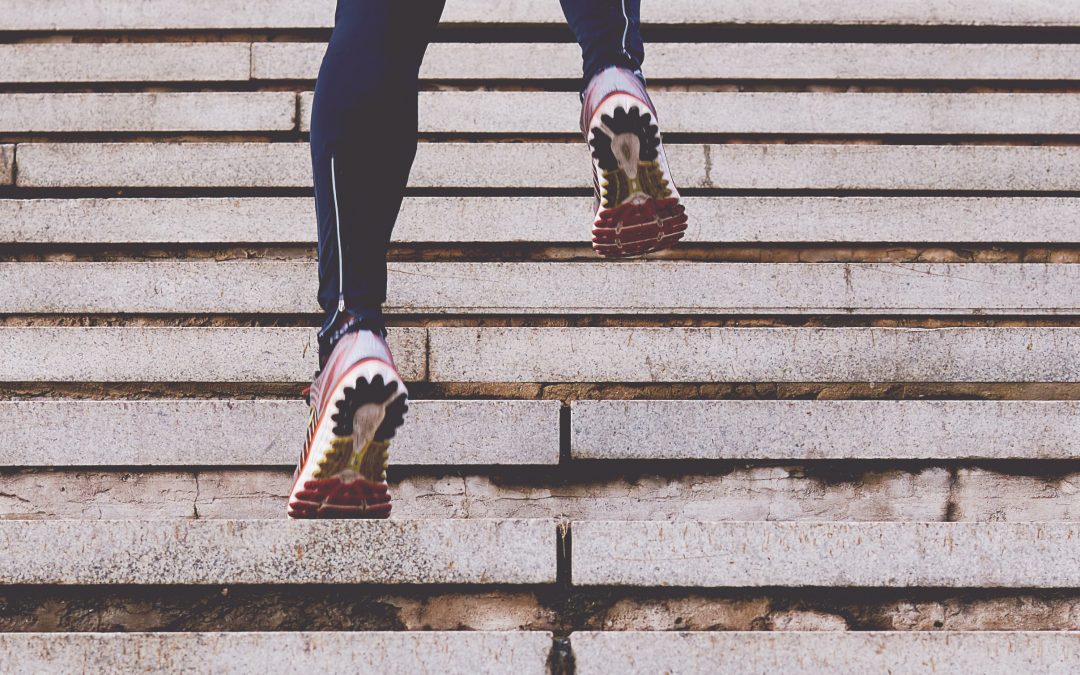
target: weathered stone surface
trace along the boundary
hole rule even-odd
[[[1080,228],[1080,199],[1055,197],[742,197],[693,197],[685,199],[690,219],[685,241],[702,243],[785,242],[957,242],[961,243],[1014,242],[1073,243]],[[46,243],[239,242],[295,243],[313,244],[316,236],[314,204],[310,198],[133,198],[115,199],[0,199],[0,242]],[[410,197],[405,199],[393,233],[395,242],[586,242],[594,203],[591,197],[454,197]],[[1019,218],[1026,224],[1021,228],[1014,226]]]
[[[14,181],[14,166],[15,146],[11,145],[0,145],[0,185],[11,185]]]
[[[553,518],[563,520],[758,520],[933,521],[945,518],[950,476],[946,469],[932,468],[912,473],[900,471],[869,471],[835,480],[826,474],[818,476],[794,467],[740,468],[722,475],[639,475],[577,476],[583,471],[572,469],[565,476],[548,472],[540,476],[508,476],[412,475],[390,480],[394,518]],[[81,519],[141,518],[283,519],[292,479],[290,469],[212,469],[135,472],[68,470],[55,472],[23,471],[0,475],[0,519],[76,518]]]
[[[242,198],[135,198],[113,199],[0,199],[0,241],[34,243],[191,243],[217,242],[315,243],[316,223],[314,201],[308,197]]]
[[[1027,79],[1072,80],[1080,78],[1080,49],[1077,45],[1055,44],[805,43],[648,43],[647,74],[651,79],[789,79],[988,80],[1022,80]],[[581,54],[576,44],[534,43],[524,50],[520,44],[438,43],[430,45],[420,72],[421,78],[458,80],[483,79],[573,79],[581,76]],[[320,43],[258,43],[252,44],[252,79],[315,79],[327,45]]]
[[[419,584],[424,583],[523,584],[555,581],[556,527],[552,520],[396,520],[374,521],[206,520],[147,521],[129,520],[0,520],[0,579],[6,584],[205,584],[267,583],[280,584],[335,583]]]
[[[290,92],[200,92],[196,93],[59,93],[0,94],[0,132],[173,132],[196,131],[289,131],[296,125],[295,95]]]
[[[952,493],[955,510],[955,520],[999,521],[1075,521],[1080,519],[1080,473],[1070,472],[1058,475],[1034,475],[1028,476],[1008,474],[979,468],[962,468],[958,470]]]
[[[656,92],[652,97],[657,107],[662,130],[669,133],[758,134],[968,134],[1074,134],[1080,132],[1080,117],[1069,94],[825,93],[797,92]],[[573,133],[578,130],[579,98],[571,92],[460,92],[421,92],[419,102],[421,132],[435,133]],[[301,95],[301,129],[309,130],[312,96],[310,92]]]
[[[946,4],[929,0],[853,2],[849,0],[815,0],[811,2],[788,0],[727,2],[718,7],[702,5],[698,0],[672,0],[642,7],[643,23],[686,24],[835,24],[904,25],[1073,26],[1080,24],[1080,11],[1070,4],[1018,3],[1007,1],[952,0]],[[0,11],[10,18],[5,27],[9,30],[58,30],[328,28],[333,25],[334,0],[311,0],[301,4],[285,1],[232,0],[223,3],[210,0],[186,0],[171,2],[164,10],[151,0],[65,0],[45,6],[34,0],[2,0]],[[495,2],[488,0],[451,0],[442,16],[443,23],[488,24],[528,23],[561,24],[564,20],[559,8],[541,0],[519,0]]]
[[[349,632],[231,633],[171,633],[119,634],[114,633],[0,634],[0,669],[13,675],[62,670],[72,672],[157,672],[178,671],[218,675],[263,672],[297,672],[312,669],[329,673],[345,671],[344,664],[361,664],[378,673],[412,675],[419,673],[513,673],[542,675],[548,672],[547,661],[552,644],[550,632]]]
[[[769,673],[821,673],[854,674],[886,671],[893,675],[912,675],[929,672],[959,674],[979,672],[989,675],[1009,675],[1013,673],[1065,673],[1080,659],[1080,633],[1025,632],[917,633],[859,632],[790,632],[779,634],[757,632],[620,632],[572,633],[571,640],[577,671],[582,675],[631,673],[673,673],[712,672],[719,668],[734,675]]]
[[[1075,459],[1080,457],[1080,403],[1073,401],[696,401],[582,401],[573,402],[571,441],[573,457],[584,459],[937,459],[982,458]]]
[[[463,328],[437,327],[429,329],[429,378],[433,381],[460,382],[711,382],[1067,382],[1080,380],[1080,330],[1065,328],[957,328],[935,329],[851,328]]]
[[[1080,266],[1060,264],[787,263],[717,263],[648,261],[627,263],[423,263],[395,262],[388,265],[388,312],[414,314],[829,314],[1080,314]],[[316,263],[271,261],[171,262],[30,262],[0,263],[0,313],[318,313]]]
[[[250,45],[242,42],[194,43],[85,43],[63,44],[0,44],[0,82],[20,83],[41,82],[159,82],[244,81],[250,78]]]
[[[573,523],[573,583],[580,585],[715,587],[800,586],[851,587],[981,587],[1036,588],[1074,587],[1080,584],[1080,569],[1073,563],[1080,554],[1080,540],[1075,523],[1062,523],[816,522],[736,522],[580,521]]]
[[[261,381],[308,382],[318,366],[315,330],[308,328],[176,328],[154,327],[0,327],[0,381],[17,382],[76,381],[111,382],[256,382]],[[389,339],[399,372],[407,380],[424,379],[425,329],[392,328]]]
[[[947,146],[913,145],[732,144],[728,145],[669,145],[666,150],[679,186],[728,189],[915,190],[991,190],[1036,191],[1080,189],[1080,148],[1061,146]],[[18,146],[18,185],[27,187],[311,187],[310,151],[306,143],[245,143],[29,143]],[[421,143],[408,183],[414,188],[563,188],[588,186],[588,147],[581,143],[440,143]]]
[[[308,407],[303,401],[241,400],[197,401],[0,401],[0,466],[243,466],[294,466],[308,421]],[[434,401],[410,400],[407,423],[394,437],[391,456],[394,465],[530,465],[559,463],[559,401]]]

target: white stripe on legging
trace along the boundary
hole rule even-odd
[[[331,157],[331,176],[335,221],[335,226],[337,245],[337,252],[339,272],[339,298],[337,308],[328,326],[332,328],[339,314],[344,308],[345,301],[344,294],[343,263],[343,253],[341,241],[340,222],[340,215],[336,185],[336,174],[335,159],[333,155]]]
[[[628,51],[627,46],[628,34],[630,27],[630,21],[626,4],[627,0],[621,0],[621,6],[625,22],[625,26],[622,41],[622,48],[625,56],[630,59],[633,60]]]

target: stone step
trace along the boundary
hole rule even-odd
[[[880,672],[892,675],[921,675],[928,672],[944,675],[1038,673],[1066,673],[1080,660],[1080,633],[1043,631],[901,632],[870,631],[858,632],[795,631],[785,632],[659,632],[613,631],[605,632],[574,632],[570,638],[577,675],[621,675],[625,673],[677,673],[714,672],[720,666],[727,675],[782,673],[793,675],[816,675],[824,672],[846,675]]]
[[[602,467],[565,466],[558,470],[460,469],[447,458],[445,466],[421,470],[399,468],[392,448],[390,486],[394,501],[393,518],[542,518],[568,520],[601,520],[940,521],[955,513],[955,520],[1071,520],[1080,512],[1080,499],[1068,491],[1080,474],[1066,473],[1047,478],[958,470],[956,481],[948,468],[931,467],[915,470],[855,467],[841,476],[857,475],[859,480],[836,480],[837,473],[801,466],[740,466],[722,470],[658,464],[652,469],[614,464]],[[293,468],[211,467],[101,467],[57,470],[21,470],[0,472],[0,518],[36,520],[62,518],[89,519],[285,519]],[[190,464],[202,459],[199,446],[191,446]],[[301,427],[291,428],[295,456]]]
[[[642,7],[643,24],[758,24],[964,26],[1080,26],[1080,9],[1068,3],[1018,3],[1007,0],[954,0],[945,6],[933,0],[820,0],[811,3],[782,0],[725,3],[718,6],[701,4],[700,0],[672,0]],[[8,17],[5,30],[131,30],[329,28],[333,23],[335,0],[309,0],[301,4],[284,0],[177,0],[165,6],[146,0],[62,0],[44,5],[36,0],[0,0],[0,14]],[[559,7],[543,0],[521,0],[493,3],[488,0],[450,0],[442,16],[443,24],[499,24],[518,23],[560,24],[565,21]]]
[[[581,400],[572,402],[571,445],[574,459],[621,460],[1014,459],[1075,459],[1080,456],[1080,441],[1075,432],[1080,420],[1080,403],[1073,401],[903,401]],[[131,401],[38,400],[0,402],[0,466],[293,466],[307,420],[307,404],[294,400],[187,400]],[[559,402],[539,400],[412,400],[407,421],[393,441],[394,466],[515,465],[553,465],[559,462]]]
[[[1063,44],[737,43],[648,43],[645,72],[651,80],[676,79],[750,79],[779,80],[807,79],[972,80],[1074,80],[1080,78],[1080,46]],[[422,78],[460,80],[487,79],[575,79],[581,76],[581,53],[576,44],[532,43],[524,50],[520,44],[439,43],[429,46],[420,74]],[[327,46],[322,43],[253,42],[251,60],[251,79],[314,80]],[[22,66],[21,55],[18,73],[44,71],[45,66],[30,62]],[[0,66],[0,81],[4,80],[4,66]]]
[[[664,133],[729,134],[860,134],[883,135],[901,134],[1028,135],[1080,133],[1080,118],[1074,94],[860,93],[767,92],[739,93],[725,92],[657,92],[652,95]],[[419,126],[422,133],[579,133],[580,102],[576,94],[557,92],[423,92],[419,98]],[[310,129],[312,93],[301,94],[301,130]],[[33,109],[28,107],[26,116],[32,120]]]
[[[573,523],[573,584],[586,586],[765,587],[826,587],[1073,588],[1080,585],[1080,568],[1074,562],[1080,554],[1080,540],[1076,523],[838,522],[738,522],[582,521]]]
[[[1080,133],[1080,118],[1072,94],[806,93],[659,92],[653,95],[666,133],[727,134],[872,134],[1058,135]],[[205,92],[197,93],[34,93],[0,94],[0,132],[14,133],[83,132],[287,131],[296,128],[296,95],[290,92]],[[419,95],[421,133],[577,133],[580,105],[577,95],[567,92],[424,92]],[[310,129],[312,93],[300,94],[301,131]]]
[[[429,334],[428,375],[432,381],[471,382],[544,382],[575,381],[600,382],[1080,382],[1080,328],[957,328],[935,329],[876,328],[430,328]]]
[[[731,144],[727,145],[667,145],[667,153],[680,187],[775,190],[788,189],[855,190],[972,190],[1047,191],[1080,189],[1080,148],[1051,146],[968,146]],[[310,151],[306,143],[168,143],[27,143],[17,145],[19,187],[312,187]],[[590,182],[589,151],[584,143],[421,143],[409,184],[415,188],[585,188]]]
[[[399,370],[406,381],[472,382],[1080,382],[1080,329],[1035,327],[914,329],[899,328],[628,328],[431,327],[390,329],[390,341]],[[0,382],[308,382],[317,365],[313,328],[19,327],[0,327]]]
[[[684,241],[702,243],[840,243],[848,242],[961,243],[1076,243],[1080,238],[1080,199],[1059,197],[693,197],[685,199],[691,221]],[[134,198],[114,199],[0,199],[0,243],[290,243],[315,244],[315,205],[309,197],[239,198]],[[394,230],[394,241],[401,243],[569,242],[582,244],[589,239],[594,203],[592,197],[410,197],[405,200]]]
[[[732,459],[885,459],[889,460],[994,458],[1073,459],[1080,457],[1080,401],[752,401],[730,400],[706,401],[683,400],[625,401],[582,400],[573,402],[571,420],[571,448],[575,459],[611,460]]]
[[[1080,313],[1080,265],[1027,263],[720,263],[648,261],[625,263],[538,262],[424,263],[394,262],[388,266],[388,313],[427,314],[966,314],[1044,315]],[[28,262],[0,263],[0,313],[21,314],[137,313],[286,314],[318,312],[316,262]]]
[[[0,466],[294,466],[308,421],[308,406],[302,401],[268,400],[228,400],[106,401],[54,400],[46,401],[0,401]],[[393,465],[443,466],[450,465],[553,465],[559,462],[559,401],[454,400],[450,401],[411,400],[406,425],[396,433],[392,447]]]
[[[10,145],[0,144],[0,186],[14,184],[15,145]]]
[[[678,79],[846,80],[859,79],[914,80],[1080,80],[1080,46],[1069,44],[785,43],[648,43],[646,72],[651,80]],[[327,44],[320,42],[264,42],[164,43],[29,43],[0,45],[0,83],[140,82],[215,82],[261,80],[315,80]],[[422,79],[465,80],[505,79],[570,80],[581,77],[580,49],[572,43],[531,43],[526,50],[514,43],[434,43],[428,49],[420,74]]]
[[[355,672],[355,664],[363,663],[363,671],[391,675],[414,675],[418,673],[443,673],[449,675],[497,674],[545,675],[552,646],[552,633],[540,632],[421,631],[411,632],[316,632],[130,633],[0,633],[0,670],[11,675],[30,675],[47,672],[182,672],[194,675],[240,675],[255,672],[313,672],[328,673]]]
[[[120,382],[143,381],[181,382],[258,382],[262,381],[309,382],[318,367],[316,332],[314,328],[189,328],[159,327],[6,327],[0,327],[0,381],[73,381]],[[395,328],[389,338],[399,373],[410,381],[424,379],[425,329]]]
[[[0,132],[92,132],[289,131],[296,127],[296,95],[290,92],[202,92],[198,93],[64,93],[0,94]]]
[[[555,582],[557,529],[552,520],[343,520],[298,521],[288,520],[78,520],[0,521],[0,584],[114,585],[125,584],[183,585],[280,584],[534,584]]]

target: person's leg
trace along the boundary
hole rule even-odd
[[[594,178],[597,200],[593,232],[593,247],[600,255],[610,257],[633,257],[668,248],[682,238],[687,226],[685,211],[671,177],[658,126],[656,110],[646,91],[641,68],[645,53],[640,31],[640,0],[561,0],[564,13],[582,49],[584,82],[581,129],[592,150]]]
[[[288,503],[291,518],[335,517],[386,518],[392,507],[385,474],[389,443],[407,411],[407,392],[387,345],[381,311],[386,291],[386,253],[417,145],[417,99],[419,66],[442,10],[442,0],[339,0],[334,30],[319,75],[313,104],[311,139],[319,238],[319,302],[327,315],[319,335],[320,370],[307,393],[310,409],[307,440],[298,464]]]
[[[442,11],[444,0],[339,0],[334,28],[316,85],[312,112],[310,141],[312,154],[319,242],[319,303],[327,315],[319,338],[324,361],[335,344],[335,322],[347,311],[378,332],[383,330],[381,308],[386,292],[386,252],[416,151],[418,70]]]
[[[644,45],[640,32],[640,0],[560,0],[568,23],[582,49],[584,84],[588,84],[595,75],[607,68],[615,66],[640,73],[645,56]]]

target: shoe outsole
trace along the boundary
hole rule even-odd
[[[356,375],[348,373],[342,379],[346,381],[329,420],[333,425],[330,442],[323,448],[313,447],[290,495],[288,515],[293,518],[388,518],[392,509],[391,500],[385,478],[390,442],[396,431],[403,423],[408,407],[406,389],[387,364],[386,373],[374,372],[366,368]],[[310,478],[299,483],[311,462],[315,465]]]
[[[594,222],[592,243],[595,251],[604,258],[633,258],[669,248],[682,239],[687,228],[687,217],[668,170],[659,130],[643,101],[630,104],[624,102],[602,102],[594,115],[589,140],[601,179],[598,187],[601,205]],[[612,149],[617,135],[625,136],[632,133],[631,141],[637,143],[637,176],[632,180]],[[621,201],[614,205],[608,203],[613,197]]]

